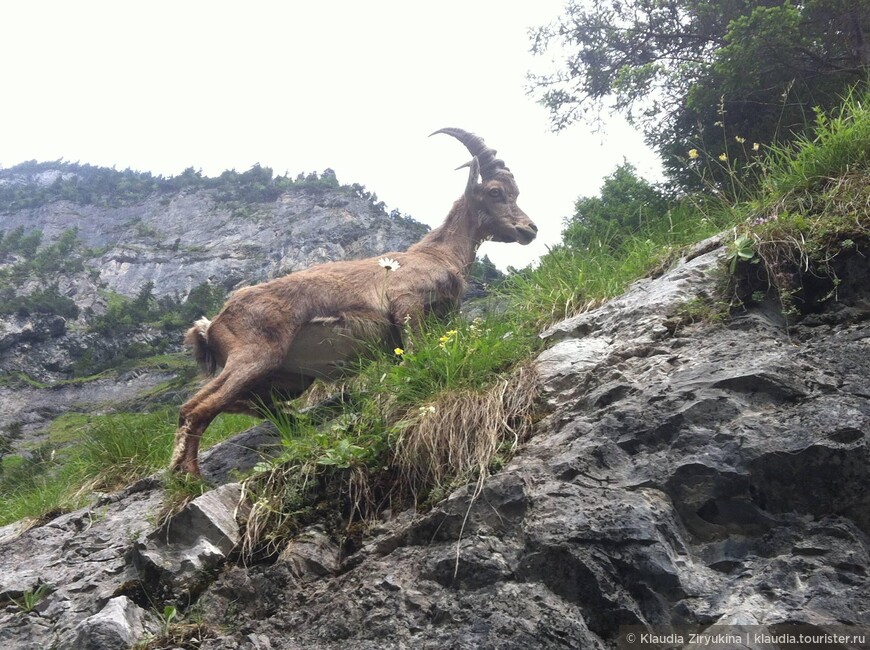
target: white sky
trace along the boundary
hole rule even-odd
[[[520,205],[540,227],[539,239],[529,246],[488,243],[481,250],[501,267],[527,265],[560,239],[563,217],[571,214],[577,196],[597,194],[602,179],[626,157],[647,178],[659,178],[659,164],[638,135],[618,120],[598,135],[582,124],[557,134],[550,132],[546,110],[526,94],[526,72],[552,69],[549,59],[530,55],[527,28],[550,22],[562,9],[562,0],[508,3],[491,0],[390,1],[316,0],[310,2],[161,0],[61,1],[27,0],[0,4],[0,60],[4,61],[0,92],[0,166],[9,167],[25,160],[67,160],[171,176],[191,166],[212,177],[227,169],[246,170],[256,163],[293,175],[333,167],[341,183],[362,183],[388,205],[435,227],[464,188],[467,170],[452,171],[469,158],[464,146],[449,136],[426,137],[439,127],[456,126],[482,135],[512,170],[521,189]]]

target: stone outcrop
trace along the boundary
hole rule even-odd
[[[241,541],[242,531],[237,519],[244,519],[246,510],[241,487],[238,483],[230,483],[209,491],[191,501],[183,510],[167,520],[162,526],[142,536],[133,547],[132,562],[137,571],[142,588],[159,604],[193,601],[212,580],[215,573]]]
[[[546,332],[553,344],[536,361],[549,411],[535,435],[506,467],[486,481],[480,494],[465,486],[427,513],[402,512],[373,531],[362,549],[346,558],[320,528],[312,527],[292,541],[272,563],[246,566],[219,561],[195,604],[212,632],[199,646],[210,650],[326,648],[615,648],[628,627],[665,632],[685,626],[742,625],[774,633],[799,622],[816,631],[870,630],[870,311],[866,310],[868,279],[853,278],[856,301],[789,327],[765,305],[724,322],[690,322],[685,306],[712,293],[724,252],[713,246],[658,278],[639,281],[623,296]],[[136,615],[123,614],[129,628],[118,623],[124,596],[141,611],[143,630],[156,623],[130,552],[140,539],[155,541],[153,515],[159,508],[159,484],[148,481],[85,511],[69,514],[0,543],[0,593],[10,600],[44,582],[53,584],[51,595],[27,615],[12,605],[0,616],[0,646],[38,647],[74,637],[105,610],[116,639],[135,626]],[[203,462],[219,477],[232,462],[217,451]],[[262,429],[247,440],[268,449],[275,439]],[[170,543],[161,553],[180,551]]]
[[[591,312],[557,325],[546,335],[556,342],[537,360],[551,412],[527,447],[474,498],[470,489],[460,490],[428,515],[398,517],[330,579],[303,582],[282,562],[247,572],[227,571],[204,597],[215,619],[239,630],[236,634],[207,642],[207,648],[239,648],[246,633],[268,638],[274,648],[616,648],[621,631],[633,626],[665,632],[684,626],[742,625],[773,633],[786,624],[804,623],[816,630],[867,629],[870,624],[868,529],[870,394],[870,314],[844,310],[847,319],[790,328],[763,309],[748,312],[725,325],[685,322],[678,316],[686,303],[711,293],[722,249],[694,257],[658,279],[638,281],[626,295]],[[227,594],[236,594],[232,610]]]

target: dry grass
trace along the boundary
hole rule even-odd
[[[241,552],[242,561],[251,561],[280,552],[287,541],[310,521],[332,516],[332,532],[340,536],[362,531],[387,508],[414,506],[443,495],[451,488],[470,481],[480,484],[497,467],[508,460],[532,432],[534,409],[539,392],[534,367],[528,363],[480,390],[465,389],[444,391],[431,401],[402,414],[393,411],[389,449],[379,463],[355,463],[345,467],[323,466],[314,455],[292,458],[256,474],[243,482],[243,496],[251,505],[245,524]]]
[[[394,463],[406,487],[416,498],[435,489],[446,489],[451,485],[485,477],[493,465],[510,457],[531,432],[533,407],[538,395],[535,372],[530,364],[519,368],[508,377],[500,379],[484,390],[476,391],[466,390],[446,391],[411,414],[405,421],[395,447]]]

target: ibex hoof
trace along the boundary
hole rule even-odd
[[[180,474],[187,474],[198,477],[201,476],[200,469],[197,462],[185,462],[181,462],[170,465],[170,469],[173,473]]]

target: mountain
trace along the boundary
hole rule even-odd
[[[257,166],[244,173],[230,172],[209,179],[191,169],[172,179],[65,162],[43,163],[29,162],[0,172],[0,429],[7,450],[30,449],[45,437],[46,426],[57,416],[69,411],[95,412],[176,397],[175,393],[196,374],[191,364],[172,354],[180,351],[183,332],[194,318],[215,313],[231,290],[330,260],[366,257],[405,248],[419,239],[429,228],[395,211],[388,215],[382,202],[360,185],[340,185],[332,170],[289,178]]]

